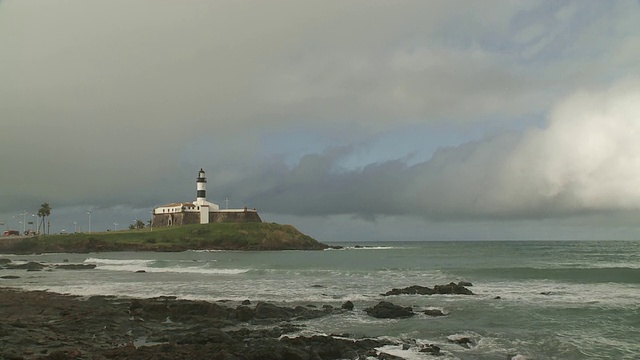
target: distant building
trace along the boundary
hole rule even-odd
[[[191,224],[203,224],[221,222],[263,222],[258,214],[256,209],[250,209],[246,208],[240,209],[220,209],[219,205],[206,200],[206,179],[204,170],[200,169],[196,182],[196,200],[192,202],[186,202],[172,203],[160,206],[153,209],[153,225],[158,227]]]

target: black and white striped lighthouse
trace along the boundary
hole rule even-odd
[[[201,168],[198,174],[197,181],[197,198],[196,202],[199,204],[204,204],[206,201],[206,179],[204,170]]]

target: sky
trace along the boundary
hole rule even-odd
[[[290,224],[321,241],[639,239],[640,231],[640,1],[408,1],[276,0],[272,1],[66,0],[5,0],[0,2],[0,218],[3,229],[19,227],[46,202],[51,205],[51,232],[99,230],[123,229],[138,219],[148,220],[153,207],[173,202],[195,200],[197,171],[203,168],[207,176],[207,199],[223,206],[257,208],[264,221]]]

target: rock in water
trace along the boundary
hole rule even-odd
[[[96,268],[96,264],[63,264],[62,265],[58,265],[55,267],[59,269],[74,270],[79,270],[92,269]]]
[[[451,282],[450,284],[446,285],[435,285],[434,287],[434,291],[438,294],[450,294],[469,295],[473,295],[473,292],[463,286]]]
[[[408,294],[427,295],[431,295],[435,293],[433,289],[426,287],[417,285],[413,285],[408,287],[399,289],[395,288],[382,295],[384,296],[397,295]]]
[[[350,301],[346,301],[346,302],[342,304],[341,308],[350,311],[354,309],[354,304]]]
[[[441,310],[435,309],[428,309],[424,311],[424,314],[435,317],[440,316],[445,316],[445,315]]]
[[[381,301],[381,302],[374,306],[375,307],[365,309],[365,311],[371,316],[378,318],[407,318],[415,315],[411,307],[404,307],[390,303],[390,302]]]
[[[17,269],[36,270],[41,270],[46,266],[42,264],[37,262],[28,262],[28,263],[17,265],[11,264],[7,264],[6,267],[8,269]]]

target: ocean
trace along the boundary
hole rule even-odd
[[[301,334],[344,334],[397,340],[405,343],[434,344],[440,347],[444,355],[438,357],[415,351],[418,347],[386,346],[384,352],[409,359],[640,359],[640,241],[493,241],[471,242],[442,242],[329,243],[345,248],[320,251],[242,252],[236,251],[191,251],[175,253],[125,252],[78,254],[0,255],[13,261],[33,261],[58,264],[69,263],[96,264],[94,270],[63,270],[32,272],[21,270],[2,270],[2,275],[19,275],[20,279],[0,280],[0,286],[82,295],[112,295],[132,297],[176,296],[180,298],[201,300],[264,301],[293,306],[299,304],[321,306],[327,304],[339,308],[347,299],[354,303],[355,311],[305,321]],[[429,286],[460,281],[471,281],[474,296],[456,295],[404,295],[384,297],[380,295],[392,289],[414,285]],[[363,311],[383,300],[413,308],[418,315],[408,319],[375,319]],[[467,336],[474,343],[469,347],[460,346],[449,340]],[[431,317],[420,313],[427,309],[439,309],[447,316]]]

